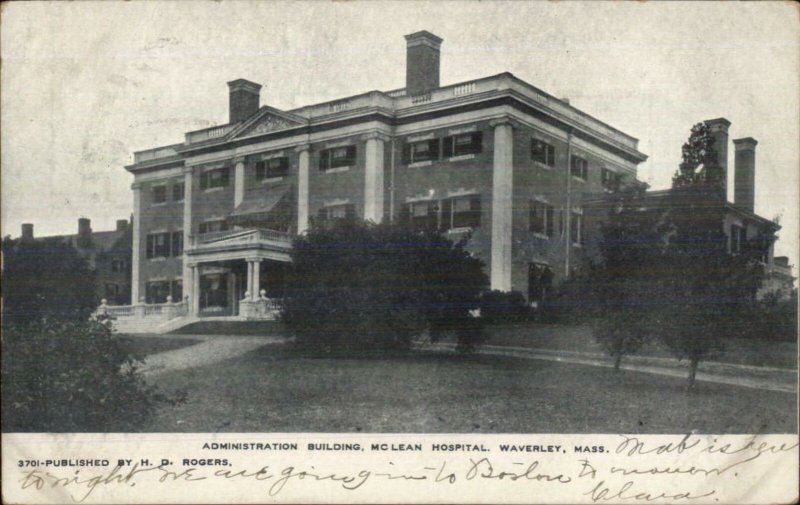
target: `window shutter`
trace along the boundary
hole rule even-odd
[[[221,174],[221,184],[223,187],[227,187],[229,183],[229,176],[230,168],[226,167],[222,169]]]
[[[410,164],[411,162],[411,144],[406,142],[403,146],[402,159],[402,163],[406,165]]]
[[[203,190],[207,189],[208,185],[208,180],[207,173],[202,173],[200,177],[200,189]]]
[[[438,160],[440,156],[439,155],[439,144],[440,142],[438,138],[436,138],[429,141],[430,159],[433,160]]]
[[[448,136],[443,139],[443,157],[447,158],[453,156],[453,136]]]
[[[480,225],[481,211],[481,199],[480,195],[475,195],[470,198],[470,221],[472,226],[476,227]]]
[[[355,205],[353,204],[346,204],[345,207],[345,219],[349,221],[354,220],[355,220],[356,216]],[[352,149],[355,149],[354,145]]]
[[[320,151],[319,156],[319,160],[318,165],[320,171],[326,171],[329,167],[329,158],[330,150],[325,150]]]
[[[350,145],[352,146],[347,146],[347,165],[355,165],[356,161],[357,153],[357,149],[355,145]]]
[[[482,152],[482,132],[478,131],[471,134],[471,148],[470,153],[475,154]]]
[[[146,257],[149,259],[153,257],[153,235],[147,235],[146,240]]]
[[[281,157],[279,163],[279,170],[282,172],[288,172],[289,166],[289,161],[288,157]]]
[[[441,201],[441,209],[439,225],[439,230],[446,231],[452,227],[452,200],[446,199]]]

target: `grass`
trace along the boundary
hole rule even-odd
[[[189,390],[187,403],[163,409],[141,430],[151,432],[295,432],[516,433],[684,433],[691,430],[714,433],[789,433],[797,431],[795,395],[700,382],[696,392],[686,393],[682,379],[629,372],[615,373],[609,369],[552,362],[482,356],[466,357],[428,353],[379,358],[311,358],[280,345],[271,345],[238,357],[199,368],[162,374],[157,382],[164,391]]]
[[[508,345],[534,348],[593,352],[603,352],[602,348],[594,341],[591,328],[587,326],[575,326],[523,323],[492,326],[487,329],[489,336],[488,345]],[[730,338],[726,343],[726,352],[713,360],[717,362],[797,369],[798,363],[798,350],[797,341],[767,341]],[[653,342],[640,350],[639,355],[659,357],[673,357],[668,349],[660,342]]]
[[[130,353],[139,356],[145,356],[162,352],[183,348],[199,343],[199,340],[184,338],[179,339],[166,337],[128,335],[120,335],[117,339],[123,348]]]

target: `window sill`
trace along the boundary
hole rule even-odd
[[[410,168],[419,167],[423,167],[432,165],[432,160],[427,160],[425,161],[421,161],[410,163],[407,166]]]
[[[552,239],[553,238],[543,233],[537,232],[532,232],[533,236],[536,238],[544,240],[548,240],[548,241]]]
[[[203,190],[204,193],[208,193],[220,191],[224,190],[226,188],[223,186],[217,186],[219,187],[208,188]]]
[[[456,234],[462,234],[472,232],[474,229],[474,227],[458,227],[454,228],[448,229],[446,233],[455,235]]]
[[[278,182],[282,181],[284,178],[284,176],[280,176],[276,177],[271,177],[260,179],[259,182],[263,184],[269,183]]]
[[[160,256],[158,257],[148,258],[148,261],[155,262],[162,262],[167,260],[169,258],[165,256]]]
[[[349,171],[351,168],[351,166],[342,166],[344,167],[339,167],[327,169],[328,170],[323,170],[322,173],[327,174],[336,173],[340,173]]]
[[[152,203],[151,207],[157,207],[166,206],[168,202],[166,201],[162,202],[156,202]]]
[[[582,244],[581,243],[577,243],[573,242],[572,245],[573,247],[578,248],[582,248]]]
[[[583,178],[576,176],[575,177],[573,174],[572,179],[576,181],[585,183],[587,180]]]
[[[448,158],[449,163],[450,162],[454,162],[475,159],[475,154],[464,154],[466,155],[461,155],[455,156]]]
[[[534,166],[541,169],[546,170],[552,170],[554,167],[541,162],[535,161],[534,162]]]

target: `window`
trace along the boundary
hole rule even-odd
[[[172,187],[172,197],[173,201],[178,202],[184,200],[185,190],[185,182],[176,182]]]
[[[443,228],[448,229],[468,227],[476,227],[480,226],[481,210],[481,200],[479,195],[471,195],[473,196],[459,197],[442,201],[442,210]]]
[[[620,174],[606,168],[601,168],[601,182],[604,188],[614,191],[618,190],[620,186],[621,180]]]
[[[356,155],[357,153],[356,146],[352,145],[350,146],[346,146],[322,150],[319,156],[319,168],[321,171],[325,171],[337,168],[353,166],[356,162]]]
[[[165,280],[163,281],[154,281],[146,283],[146,298],[145,302],[149,304],[154,304],[165,303],[167,298],[170,294],[170,283]]]
[[[572,156],[571,161],[570,171],[572,176],[585,180],[587,180],[588,174],[588,164],[586,160],[580,157]]]
[[[152,187],[153,203],[156,204],[165,203],[167,200],[167,189],[166,185],[161,185]]]
[[[474,132],[445,137],[443,140],[443,157],[455,157],[464,155],[477,154],[482,152],[482,132]]]
[[[531,153],[533,161],[551,167],[555,167],[555,151],[553,146],[541,140],[533,139],[532,142],[532,153]]]
[[[320,208],[318,212],[318,218],[324,222],[331,222],[342,219],[355,219],[355,204],[341,204],[339,205],[333,205]]]
[[[415,229],[436,229],[438,226],[438,217],[439,206],[437,201],[421,201],[407,204],[408,208],[409,222],[411,227]]]
[[[168,231],[164,233],[160,233],[148,234],[146,238],[146,256],[148,259],[159,258],[167,258],[170,254],[170,242],[171,235]]]
[[[404,144],[403,157],[403,163],[408,164],[426,161],[439,160],[439,139],[432,139]]]
[[[573,211],[571,215],[570,231],[570,235],[572,243],[576,245],[582,244],[582,224],[583,218],[582,213],[577,211]]]
[[[742,251],[744,243],[746,239],[746,233],[745,229],[741,226],[733,224],[731,225],[730,240],[730,252],[734,254],[738,254]]]
[[[172,232],[171,243],[171,252],[172,256],[177,257],[183,254],[183,231],[176,231]]]
[[[200,223],[199,228],[199,233],[202,234],[228,230],[228,223],[224,220],[212,220]]]
[[[555,233],[555,210],[552,205],[538,201],[532,201],[530,210],[529,231],[545,235],[550,238],[554,237]]]
[[[182,279],[176,279],[170,282],[170,293],[172,297],[172,301],[176,303],[182,301],[183,299],[182,283]]]
[[[552,287],[553,277],[552,269],[546,265],[535,263],[530,263],[528,277],[528,301],[537,305],[545,300],[548,293]]]
[[[201,190],[206,190],[210,189],[227,187],[229,184],[229,168],[226,167],[207,171],[202,173],[200,179],[200,186]]]
[[[125,260],[112,260],[111,263],[111,271],[114,272],[124,272],[126,271]]]
[[[117,297],[121,292],[120,285],[111,283],[106,283],[104,287],[105,298],[111,300]]]
[[[289,169],[289,161],[288,157],[277,157],[264,160],[257,161],[255,167],[255,172],[256,180],[261,180],[287,176]]]

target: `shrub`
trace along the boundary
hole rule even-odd
[[[49,432],[114,431],[136,431],[159,404],[169,401],[145,383],[136,366],[138,359],[123,350],[105,325],[91,321],[70,321],[51,319],[44,319],[32,322],[4,324],[2,348],[2,431]]]
[[[495,290],[483,292],[481,299],[481,317],[490,323],[519,322],[526,320],[529,314],[529,308],[523,295],[517,291],[506,292]]]
[[[428,331],[433,341],[448,333],[460,334],[466,348],[476,345],[480,339],[469,312],[478,307],[480,291],[488,284],[480,260],[471,257],[462,243],[456,244],[434,231],[417,231],[389,225],[376,225],[348,220],[327,227],[313,226],[309,233],[296,239],[292,252],[293,260],[281,318],[296,336],[299,345],[323,350],[327,352],[408,349],[414,337]]]

